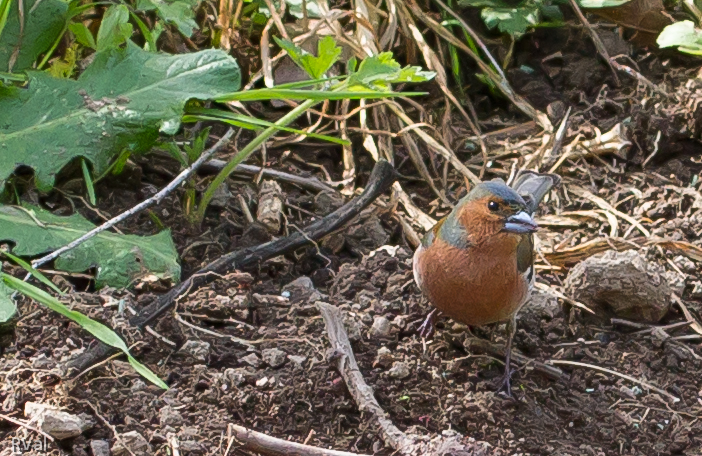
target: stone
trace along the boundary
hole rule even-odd
[[[657,323],[667,314],[671,304],[671,293],[678,283],[671,284],[670,278],[662,266],[646,260],[642,254],[633,250],[622,252],[611,250],[604,253],[590,257],[575,266],[569,273],[565,282],[566,294],[588,306],[599,314],[608,318],[611,314],[634,321]]]
[[[390,336],[391,330],[391,325],[390,321],[386,318],[382,316],[376,316],[371,327],[370,332],[370,336],[373,338],[384,338]]]
[[[262,356],[263,362],[267,364],[274,369],[283,366],[285,363],[287,354],[283,351],[276,348],[270,349],[264,349],[262,352]]]
[[[112,452],[114,456],[129,456],[131,452],[135,456],[149,456],[153,454],[151,446],[145,438],[136,431],[130,431],[120,435],[120,440],[116,441],[112,448]]]
[[[258,222],[262,224],[270,233],[274,235],[279,233],[282,226],[283,196],[281,187],[276,181],[270,180],[264,180],[261,184],[259,194],[257,217]]]
[[[694,281],[696,282],[693,282],[693,288],[691,292],[690,297],[694,299],[702,299],[702,282],[698,281]]]
[[[396,361],[393,365],[388,372],[388,374],[391,378],[402,379],[407,378],[410,374],[410,370],[408,365],[404,362],[400,362]]]
[[[199,361],[206,362],[209,355],[210,349],[210,344],[207,342],[196,340],[187,340],[183,345],[178,352],[185,355],[193,358]]]
[[[230,387],[233,386],[238,387],[245,383],[246,379],[245,370],[241,368],[227,368],[223,374],[223,380],[226,385]]]
[[[44,404],[32,402],[26,402],[24,412],[26,416],[36,423],[41,430],[58,440],[62,440],[79,436],[85,431],[92,427],[92,423],[88,422],[83,416],[78,416],[62,411],[57,408]]]
[[[321,297],[315,288],[311,279],[306,276],[301,276],[284,286],[282,290],[283,296],[286,293],[291,302],[311,301],[310,300],[316,301]],[[318,297],[310,298],[314,295],[319,295]]]
[[[288,355],[287,358],[297,365],[301,367],[302,367],[307,358],[306,356],[292,355]]]
[[[89,445],[90,445],[91,452],[93,456],[110,456],[110,449],[109,442],[105,440],[91,440]]]
[[[174,427],[182,425],[184,420],[181,414],[171,406],[167,405],[160,409],[159,414],[159,421],[162,426],[174,426]]]
[[[546,291],[538,289],[533,289],[529,299],[522,309],[520,310],[520,314],[530,314],[540,318],[545,318],[550,320],[563,312],[556,296]]]
[[[261,364],[261,359],[255,353],[251,353],[241,358],[241,361],[255,368],[258,368]]]
[[[374,367],[378,366],[382,368],[386,368],[390,366],[393,362],[393,358],[392,353],[387,347],[381,347],[377,353],[376,359],[374,362]]]
[[[224,182],[215,189],[212,198],[209,205],[214,208],[221,209],[226,207],[233,196],[229,189],[228,185]]]

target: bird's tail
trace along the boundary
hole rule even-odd
[[[528,207],[529,211],[533,214],[542,200],[551,188],[560,186],[561,180],[560,176],[553,174],[538,173],[531,171],[524,171],[514,180],[513,187],[518,194],[523,197]]]

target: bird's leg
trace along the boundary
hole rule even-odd
[[[513,339],[516,332],[516,315],[513,315],[508,321],[506,326],[507,334],[507,339],[505,351],[506,352],[505,361],[505,371],[501,382],[498,391],[505,387],[507,397],[512,397],[511,392],[511,352]]]
[[[433,321],[435,313],[438,311],[435,307],[427,316],[422,324],[418,329],[420,337],[424,338],[424,337],[429,335],[433,331],[434,327]]]

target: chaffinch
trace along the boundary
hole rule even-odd
[[[551,188],[560,184],[560,176],[525,171],[515,181],[512,189],[499,179],[482,183],[473,188],[454,208],[427,233],[414,254],[413,263],[414,280],[435,308],[452,318],[471,326],[478,326],[507,320],[506,368],[503,383],[510,396],[510,362],[512,341],[516,328],[516,314],[528,299],[534,280],[534,268],[533,233],[539,228],[532,217],[542,199]]]

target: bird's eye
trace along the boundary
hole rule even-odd
[[[488,202],[488,208],[489,210],[494,212],[499,210],[499,204],[495,201],[492,201]]]

